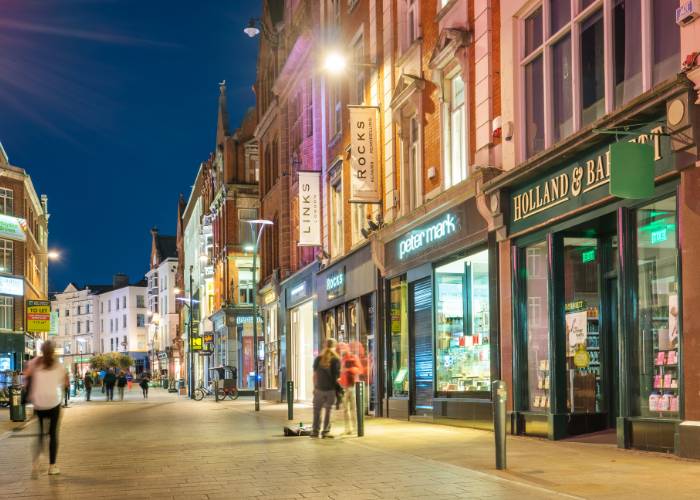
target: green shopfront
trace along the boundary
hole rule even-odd
[[[582,140],[577,154],[553,155],[545,168],[530,168],[534,175],[508,176],[487,186],[489,194],[499,188],[507,224],[507,238],[501,242],[501,259],[510,265],[508,280],[501,280],[501,288],[510,287],[512,312],[512,357],[512,375],[509,385],[512,389],[512,432],[554,439],[596,433],[597,440],[607,440],[621,447],[680,453],[680,427],[684,417],[684,348],[681,246],[687,228],[679,214],[684,197],[681,187],[685,168],[694,168],[694,155],[687,155],[689,143],[679,144],[668,132],[664,101],[654,108],[658,113],[640,115],[620,136],[591,133],[588,146]],[[640,199],[623,199],[610,195],[610,172],[616,168],[608,149],[616,139],[653,145],[654,185],[651,195]]]

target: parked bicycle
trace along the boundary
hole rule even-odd
[[[209,388],[204,386],[201,382],[200,385],[193,393],[193,397],[196,401],[200,401],[209,396],[214,396],[214,391],[210,389],[211,384]]]
[[[193,397],[196,401],[202,401],[205,397],[214,396],[214,391],[211,384],[207,388],[201,382],[200,385],[194,392]],[[222,400],[228,397],[230,400],[234,400],[238,398],[239,394],[238,390],[235,386],[233,387],[219,387],[218,392],[218,399]]]

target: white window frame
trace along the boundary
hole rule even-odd
[[[0,239],[0,273],[5,273],[12,274],[14,270],[14,245],[13,241],[4,239]]]
[[[613,0],[596,0],[584,9],[580,8],[581,0],[571,0],[571,20],[563,25],[556,33],[551,33],[550,10],[550,0],[544,0],[533,5],[518,18],[518,46],[516,51],[518,68],[516,84],[518,130],[522,131],[517,142],[517,152],[520,159],[524,160],[528,158],[526,146],[527,139],[525,97],[525,67],[538,57],[542,56],[543,66],[544,150],[554,145],[554,113],[552,76],[553,66],[553,46],[567,35],[571,35],[572,89],[572,133],[581,129],[582,124],[581,91],[582,80],[580,60],[580,45],[581,25],[595,12],[601,8],[603,12],[604,40],[604,115],[623,105],[616,105],[615,100],[614,75],[614,37]],[[653,88],[652,76],[653,68],[653,11],[652,0],[641,0],[642,75],[642,94]],[[540,6],[542,10],[542,44],[526,56],[525,51],[525,22]]]
[[[443,148],[442,152],[443,160],[443,177],[444,189],[448,189],[453,186],[467,179],[469,175],[468,156],[468,151],[469,143],[467,135],[467,88],[464,80],[464,76],[461,71],[461,66],[457,65],[457,67],[446,76],[442,83],[445,97],[445,101],[443,105],[442,133],[443,141]],[[461,160],[464,164],[459,166],[459,176],[455,180],[454,149],[455,146],[454,135],[455,122],[454,117],[455,113],[453,85],[456,78],[461,78],[463,85],[463,98],[460,108],[462,115],[462,133],[461,142],[463,149],[461,156]]]
[[[0,213],[8,215],[14,215],[14,194],[12,189],[4,188],[0,188]]]
[[[415,112],[409,116],[402,119],[401,136],[401,169],[400,210],[401,214],[405,215],[411,212],[423,204],[422,159],[422,125],[419,112]],[[415,128],[412,126],[415,122]]]
[[[0,296],[0,331],[14,331],[14,301],[13,297],[5,296]]]
[[[330,187],[330,219],[329,223],[331,236],[331,242],[330,249],[331,257],[342,255],[344,249],[343,234],[343,206],[342,163],[339,162],[340,175],[337,175],[337,179],[332,179],[329,185]]]
[[[414,42],[420,38],[420,0],[401,0],[405,3],[404,10],[404,21],[405,30],[403,38],[404,38],[404,51],[411,47]]]

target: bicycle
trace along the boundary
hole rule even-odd
[[[203,399],[208,396],[213,396],[214,394],[213,390],[211,390],[203,385],[201,382],[200,385],[197,389],[196,388],[193,394],[193,398],[197,401],[201,401]]]
[[[239,393],[238,388],[234,386],[229,388],[219,388],[218,395],[218,399],[221,400],[225,399],[227,396],[230,400],[234,400],[239,397]]]

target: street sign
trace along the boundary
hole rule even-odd
[[[200,337],[192,337],[191,340],[191,350],[196,351],[201,351],[203,348],[203,339]]]
[[[26,300],[26,317],[27,331],[36,333],[41,332],[51,332],[51,313],[50,302],[45,300]]]

